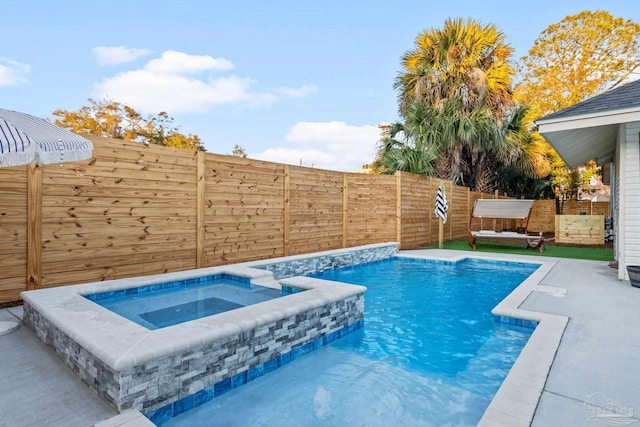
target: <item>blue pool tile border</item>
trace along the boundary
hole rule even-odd
[[[532,329],[536,328],[538,324],[536,321],[517,318],[506,316],[502,316],[494,315],[494,320],[496,323],[500,323]]]
[[[529,263],[513,261],[495,260],[483,258],[464,258],[451,260],[439,259],[419,258],[407,257],[400,255],[396,255],[385,258],[370,261],[359,264],[350,265],[332,269],[333,270],[348,271],[362,266],[386,262],[394,258],[424,264],[453,267],[461,266],[465,264],[476,265],[488,265],[515,268],[523,268],[531,271],[531,274],[543,264],[533,262]],[[305,274],[309,277],[318,278],[323,278],[326,270]]]
[[[395,258],[408,259],[418,262],[428,264],[453,266],[465,264],[478,265],[487,265],[507,267],[517,268],[538,269],[542,264],[534,262],[523,262],[513,261],[497,260],[484,258],[466,257],[459,259],[451,260],[418,258],[398,256]]]
[[[94,302],[98,303],[105,300],[118,297],[136,295],[163,290],[184,287],[188,287],[206,285],[210,284],[218,280],[227,280],[244,284],[251,285],[250,278],[236,276],[224,273],[219,274],[210,275],[156,284],[123,289],[112,291],[101,292],[84,295],[84,297]]]
[[[281,294],[284,295],[289,295],[301,292],[305,290],[305,289],[300,288],[291,286],[282,285],[281,288]]]
[[[321,348],[363,327],[365,320],[359,320],[352,324],[339,330],[319,337],[311,341],[297,345],[288,352],[282,354],[275,358],[236,374],[231,377],[205,388],[200,391],[145,414],[147,418],[157,426],[159,426],[186,411],[199,406],[241,385],[245,384],[293,361],[308,353]]]
[[[484,258],[476,258],[470,257],[462,260],[463,263],[472,264],[476,264],[493,265],[506,267],[519,268],[538,268],[543,264],[534,262],[529,263],[514,261],[496,260],[492,260]]]

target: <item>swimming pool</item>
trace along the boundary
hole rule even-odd
[[[288,287],[288,291],[252,284],[248,278],[219,274],[140,287],[83,295],[88,299],[150,330],[166,327],[239,308],[263,302],[302,290]]]
[[[331,344],[248,384],[218,397],[167,422],[164,426],[217,425],[268,425],[291,426],[380,425],[469,426],[477,424],[532,332],[533,322],[525,322],[526,328],[496,322],[490,310],[538,268],[537,264],[499,262],[468,259],[458,262],[445,262],[396,258],[349,268],[328,271],[314,276],[324,279],[341,281],[367,286],[365,309],[365,328]]]

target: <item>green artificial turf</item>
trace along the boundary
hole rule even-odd
[[[504,253],[524,255],[554,257],[604,261],[613,261],[613,249],[610,247],[586,247],[560,246],[545,244],[543,253],[541,254],[536,250],[532,249],[528,249],[523,245],[507,243],[501,243],[481,241],[476,241],[477,252],[487,252]],[[450,249],[472,251],[467,240],[458,240],[444,243],[444,249]],[[427,246],[428,249],[433,249],[438,247],[437,243]]]

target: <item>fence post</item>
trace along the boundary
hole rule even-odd
[[[449,194],[448,198],[449,212],[454,212],[451,208],[453,204],[453,187],[454,189],[453,181],[449,181],[449,189],[448,194]],[[448,241],[452,241],[453,239],[453,222],[451,219],[452,215],[449,215],[448,218],[449,238]]]
[[[428,234],[428,244],[432,244],[431,233],[431,217],[433,210],[431,207],[431,200],[435,200],[435,193],[432,194],[431,190],[434,179],[430,177],[426,177],[427,181],[427,186],[428,190],[427,191],[429,203],[428,201],[427,206],[427,212]]]
[[[496,230],[497,232],[497,219],[494,219],[493,222],[493,230]],[[494,192],[494,199],[499,199],[499,193],[497,189]],[[502,230],[502,225],[501,227],[501,232]]]
[[[466,216],[465,216],[468,229],[467,231],[470,231],[471,219],[471,208],[472,210],[471,203],[470,189],[471,188],[467,187],[467,201]]]
[[[26,290],[32,290],[42,288],[42,164],[29,164],[27,167],[27,206],[28,210],[27,233],[27,265]]]
[[[290,240],[290,220],[289,222],[290,214],[290,165],[284,164],[284,201],[283,224],[283,256],[289,256],[290,252],[289,250]]]
[[[442,218],[436,215],[437,216],[438,226],[438,249],[443,249],[444,239],[444,223]],[[439,186],[437,191],[439,192],[440,190],[440,186],[442,186],[444,191],[449,193],[451,196],[451,192],[446,189],[446,185],[444,181],[442,181]],[[437,194],[436,197],[437,199]],[[449,226],[450,228],[450,223]]]
[[[348,182],[348,173],[343,173],[343,184],[342,188],[343,198],[342,223],[342,247],[345,248],[347,247],[348,239]]]
[[[196,186],[197,184],[196,193],[196,268],[204,268],[205,235],[205,192],[206,188],[205,165],[205,152],[198,150],[196,160]]]
[[[402,248],[402,198],[401,181],[402,179],[400,170],[395,173],[396,183],[396,241],[400,244],[400,248]]]

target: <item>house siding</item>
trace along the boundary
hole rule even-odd
[[[622,237],[620,250],[619,279],[628,280],[626,265],[640,265],[640,122],[632,122],[620,127],[624,132],[624,147],[621,151],[620,164],[621,168],[620,172],[621,178],[619,206],[622,220],[620,232]]]
[[[612,166],[613,170],[612,201],[612,209],[614,232],[614,260],[621,260],[623,237],[621,230],[620,203],[621,184],[620,175],[620,168],[621,146],[623,144],[624,132],[624,125],[620,125],[620,129],[617,137],[614,161]]]

